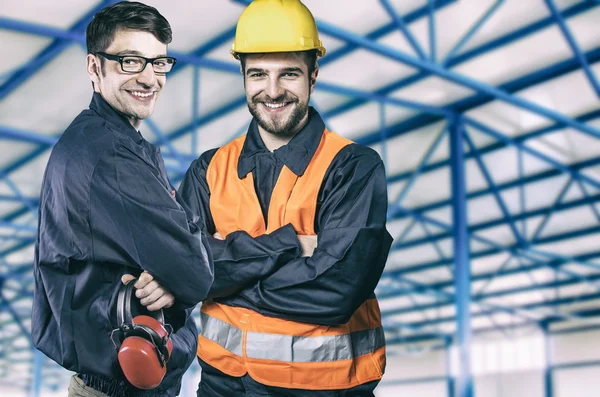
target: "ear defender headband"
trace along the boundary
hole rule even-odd
[[[160,384],[166,373],[166,368],[173,346],[170,336],[173,332],[171,326],[164,323],[164,316],[163,311],[149,312],[153,317],[146,315],[138,315],[133,318],[131,310],[135,279],[120,287],[117,300],[117,318],[119,327],[111,332],[111,339],[118,353],[118,360],[121,368],[129,383],[140,389],[153,389]]]

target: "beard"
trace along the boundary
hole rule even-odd
[[[254,98],[247,103],[250,114],[255,118],[262,129],[274,135],[281,137],[287,137],[295,134],[298,124],[304,119],[308,112],[310,98],[310,94],[306,102],[301,102],[296,98],[290,98],[287,94],[284,97],[273,100],[267,100],[263,98]],[[287,103],[292,107],[292,112],[287,118],[279,117],[270,117],[263,114],[258,108],[263,103],[280,102],[283,101]]]

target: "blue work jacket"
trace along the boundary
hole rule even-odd
[[[112,396],[174,396],[179,392],[182,375],[195,357],[197,342],[197,330],[190,312],[196,304],[206,298],[213,280],[213,261],[205,236],[198,226],[198,220],[179,198],[168,179],[159,149],[144,139],[122,114],[113,109],[99,94],[95,93],[89,108],[78,115],[53,148],[44,176],[40,199],[38,236],[35,248],[34,278],[35,282],[32,318],[32,338],[37,348],[66,369],[82,374],[88,384]],[[119,368],[116,351],[110,338],[112,330],[118,327],[116,313],[117,295],[123,273],[138,275],[144,270],[148,272],[175,296],[175,305],[165,311],[166,321],[175,329],[172,338],[174,347],[164,380],[157,389],[143,392],[128,385]]]

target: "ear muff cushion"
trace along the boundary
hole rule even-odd
[[[152,389],[158,386],[166,373],[166,368],[161,366],[154,347],[152,343],[142,337],[136,336],[132,336],[125,339],[118,353],[118,359],[124,374],[129,382],[134,386],[140,389]]]
[[[148,327],[152,330],[161,338],[168,336],[168,333],[160,322],[153,318],[148,316],[140,315],[133,318],[134,330],[130,331],[123,342],[118,354],[118,360],[125,376],[132,385],[140,389],[153,389],[159,385],[166,373],[166,367],[162,366],[153,344],[149,339],[149,334],[142,329],[135,329],[135,325],[140,325]],[[170,356],[173,346],[172,342],[169,338],[167,345],[168,356]]]

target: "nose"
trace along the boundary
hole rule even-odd
[[[265,93],[273,100],[278,98],[284,95],[285,94],[285,90],[280,83],[279,79],[274,76],[267,79],[267,84],[265,88]]]
[[[138,73],[137,78],[138,83],[139,83],[147,87],[151,87],[155,86],[157,78],[153,68],[152,64],[148,63],[142,72]]]

